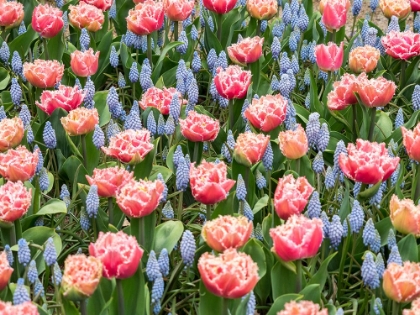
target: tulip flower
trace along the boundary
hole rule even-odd
[[[276,253],[283,261],[294,261],[314,257],[317,253],[323,240],[323,224],[321,220],[317,218],[310,219],[301,215],[293,215],[282,225],[280,225],[275,228],[270,229],[270,235],[273,241],[273,247],[272,251]]]
[[[251,105],[245,110],[244,115],[253,126],[265,132],[269,132],[277,127],[284,122],[286,116],[288,101],[279,94],[274,95],[269,95],[263,96],[258,99],[253,98]]]
[[[8,284],[14,269],[10,267],[6,252],[2,251],[0,255],[0,291],[4,289]]]
[[[150,133],[147,129],[137,130],[129,129],[122,132],[118,133],[110,138],[108,147],[102,147],[102,150],[105,154],[118,159],[119,160],[124,163],[129,163],[136,164],[142,161],[145,157],[154,147],[150,140]]]
[[[411,10],[412,12],[416,12],[420,11],[420,1],[418,0],[410,0]]]
[[[354,92],[357,92],[357,79],[354,75],[345,73],[342,77],[340,81],[334,82],[333,86],[333,90],[328,94],[327,99],[327,105],[330,110],[341,110],[346,108],[349,106],[357,103],[357,99]]]
[[[190,185],[193,196],[198,201],[204,204],[214,204],[226,199],[230,190],[234,185],[236,181],[227,178],[227,168],[225,162],[213,163],[203,161],[197,168],[194,163],[191,164],[189,176],[190,178]]]
[[[401,127],[401,129],[403,137],[403,143],[409,157],[414,160],[418,162],[420,161],[420,122],[413,130],[409,130],[404,127]]]
[[[198,262],[198,269],[202,280],[207,289],[212,293],[223,298],[236,299],[244,296],[253,290],[259,279],[258,272],[258,267],[251,257],[244,253],[240,253],[233,249],[229,249],[217,256],[215,256],[207,252],[202,255]]]
[[[334,43],[331,42],[327,45],[321,44],[316,46],[315,49],[316,62],[319,68],[324,71],[334,71],[339,70],[343,62],[344,50],[343,46],[343,42],[338,46]]]
[[[44,60],[38,59],[31,63],[25,62],[23,65],[23,72],[26,79],[34,86],[40,88],[52,88],[61,81],[64,71],[64,65],[55,60]]]
[[[309,199],[314,189],[309,183],[305,177],[300,177],[296,179],[290,174],[284,177],[279,179],[277,187],[274,196],[274,205],[277,215],[284,220],[286,220],[290,217],[295,214],[300,214],[304,209],[307,204]]]
[[[161,198],[162,193],[164,189],[164,185],[160,180],[152,181],[140,180],[136,181],[132,180],[121,187],[119,191],[117,192],[116,201],[122,212],[131,218],[139,218],[144,217],[152,213],[157,207]]]
[[[97,72],[100,52],[98,51],[94,54],[93,50],[94,49],[90,48],[83,52],[77,50],[71,53],[71,60],[70,62],[71,68],[75,75],[82,77],[87,77],[93,75]]]
[[[245,98],[248,90],[248,88],[251,83],[251,72],[242,70],[239,66],[229,66],[224,71],[221,67],[217,69],[217,73],[214,79],[215,84],[218,92],[221,96],[227,99],[241,99]]]
[[[94,168],[92,177],[86,175],[86,178],[90,186],[95,185],[98,187],[98,195],[101,197],[105,197],[107,198],[112,197],[116,197],[118,190],[123,186],[132,180],[134,175],[133,173],[128,171],[122,167],[115,166],[102,169]]]
[[[81,0],[86,3],[92,5],[103,11],[106,11],[110,9],[112,5],[113,0]]]
[[[70,255],[66,258],[61,286],[63,290],[63,296],[70,300],[77,301],[86,299],[93,294],[99,284],[102,274],[102,264],[100,260],[92,256],[87,257],[83,254],[78,254],[76,255]]]
[[[194,7],[194,1],[192,0],[164,0],[163,4],[164,8],[164,11],[167,17],[172,21],[183,21],[187,19],[191,14],[192,11]]]
[[[198,113],[194,111],[189,111],[188,115],[186,119],[180,119],[179,122],[181,130],[182,135],[189,140],[193,142],[211,142],[215,140],[219,132],[220,126],[219,121],[212,118],[206,115]]]
[[[0,186],[0,224],[8,226],[12,225],[14,221],[18,220],[24,215],[25,215],[32,203],[32,190],[25,187],[21,181],[13,182],[8,180],[5,185]]]
[[[373,47],[367,45],[363,47],[358,47],[354,49],[350,52],[349,59],[349,66],[352,71],[356,73],[360,73],[363,72],[368,73],[372,71],[376,68],[378,61],[380,57],[380,53],[379,50]]]
[[[240,163],[247,166],[250,166],[260,161],[262,158],[268,145],[269,145],[270,137],[262,134],[255,134],[250,132],[246,132],[239,135],[237,139],[233,154],[233,157]]]
[[[295,129],[296,130],[289,130],[280,132],[278,137],[279,141],[280,150],[285,157],[289,159],[299,159],[307,153],[308,149],[308,141],[305,130],[301,126],[299,123]]]
[[[276,314],[278,315],[328,315],[328,310],[326,309],[320,310],[320,306],[310,301],[300,300],[302,301],[295,302],[297,301],[292,301],[285,304],[284,308],[285,309]]]
[[[61,118],[61,122],[63,127],[70,136],[83,135],[93,131],[95,127],[99,122],[99,117],[98,112],[96,108],[90,109],[80,107],[69,112],[67,116]]]
[[[410,302],[414,300],[420,296],[420,264],[406,261],[402,266],[395,263],[392,263],[388,265],[383,275],[383,289],[387,297],[397,302],[402,303]]]
[[[49,115],[53,113],[56,108],[61,108],[69,112],[79,107],[83,101],[85,95],[84,91],[77,86],[72,87],[68,86],[60,85],[58,90],[44,90],[41,95],[41,102],[35,101],[36,105],[43,111]]]
[[[413,57],[420,55],[420,34],[409,31],[400,32],[392,31],[385,35],[387,36],[382,37],[381,41],[386,53],[392,57],[396,59],[407,60]]]
[[[218,14],[225,14],[232,10],[235,6],[237,2],[237,0],[203,0],[203,4],[205,8]]]
[[[412,199],[404,199],[400,200],[397,195],[393,195],[390,202],[390,218],[392,223],[396,230],[404,234],[412,234],[416,236],[416,237],[420,237],[420,205],[415,205]]]
[[[233,44],[227,48],[228,54],[231,60],[235,63],[241,65],[245,65],[256,62],[261,57],[262,53],[262,48],[264,39],[258,36],[254,36],[256,37],[242,39],[239,43]]]
[[[139,105],[144,111],[149,107],[157,108],[161,113],[163,115],[169,115],[169,107],[172,100],[174,94],[177,93],[179,96],[179,105],[185,104],[188,102],[185,100],[183,100],[181,93],[174,88],[173,87],[160,89],[155,87],[151,87],[143,94],[141,100],[139,101]]]
[[[127,235],[122,230],[117,233],[106,232],[108,233],[99,232],[99,236],[95,243],[91,243],[89,246],[89,254],[94,257],[98,258],[102,262],[103,268],[103,276],[108,279],[112,278],[123,279],[131,277],[137,270],[140,262],[143,255],[143,251],[138,244],[136,239],[132,236]]]
[[[347,11],[349,7],[350,3],[348,0],[329,0],[324,2],[322,13],[322,21],[327,29],[331,31],[338,30],[346,24],[347,16]]]
[[[28,301],[18,305],[13,305],[9,302],[6,302],[0,301],[0,313],[6,315],[22,315],[20,314],[29,315],[39,315],[38,309],[36,305]]]
[[[369,108],[386,106],[391,100],[395,94],[396,86],[393,81],[387,80],[383,77],[368,79],[365,73],[358,76],[357,87],[357,91],[362,103]]]
[[[137,4],[134,9],[130,10],[126,19],[127,21],[127,28],[132,32],[138,35],[147,35],[152,33],[160,29],[163,24],[164,16],[163,3],[150,0],[145,1]]]
[[[235,249],[243,246],[249,239],[253,229],[252,221],[249,221],[245,216],[235,217],[227,215],[225,216],[220,216],[216,219],[209,221],[204,224],[201,235],[206,243],[214,250],[218,252],[222,252],[233,247]]]
[[[278,5],[278,1],[274,0],[247,0],[247,2],[246,6],[250,16],[259,20],[268,20],[275,16],[277,13]]]
[[[95,32],[101,29],[104,22],[104,15],[101,9],[98,8],[85,2],[80,2],[77,6],[71,5],[69,7],[70,12],[68,16],[71,25],[76,28],[81,29],[86,28],[88,31]]]
[[[32,16],[32,28],[37,32],[44,38],[50,38],[54,37],[63,29],[64,23],[62,17],[63,13],[60,9],[52,7],[48,4],[43,5],[41,4],[34,8]]]
[[[344,174],[351,179],[355,181],[367,184],[375,184],[381,181],[387,180],[392,174],[398,166],[400,158],[398,157],[390,157],[384,143],[379,144],[375,142],[371,142],[357,138],[356,145],[349,143],[347,149],[348,155],[341,153],[339,157],[339,165]]]
[[[408,309],[404,309],[403,311],[403,315],[418,315],[420,312],[420,298],[419,298],[415,300],[411,303],[411,307],[408,311]]]
[[[23,4],[16,1],[11,2],[7,1],[0,1],[0,26],[2,27],[11,28],[19,26],[22,21],[24,17],[24,11]]]
[[[18,116],[11,119],[5,118],[0,121],[0,152],[3,152],[11,148],[15,147],[22,141],[24,134],[24,128],[22,120]]]
[[[399,19],[403,19],[407,17],[410,13],[411,11],[411,7],[410,0],[380,0],[379,2],[379,6],[381,9],[384,15],[389,19],[393,16],[395,16],[399,18]]]
[[[9,149],[6,153],[0,154],[0,175],[12,182],[19,181],[26,181],[30,179],[35,175],[35,171],[38,163],[39,158],[38,153],[39,153],[39,149],[32,153],[23,146],[20,146],[15,149]]]

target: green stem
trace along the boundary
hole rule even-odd
[[[151,69],[153,69],[152,51],[152,34],[148,34],[147,37],[147,57],[148,57]]]
[[[417,204],[417,202],[420,197],[420,163],[419,163],[416,168],[416,184],[414,198],[414,203]]]
[[[124,297],[122,284],[122,280],[120,279],[116,279],[117,292],[118,300],[118,314],[123,315],[125,315],[124,302]]]
[[[228,131],[229,129],[232,130],[234,125],[234,110],[233,105],[234,107],[234,101],[229,99],[228,110],[229,120],[228,118],[229,124],[227,130]]]
[[[38,175],[35,179],[35,189],[33,203],[33,214],[35,214],[39,211],[40,207],[40,196],[41,194],[39,182],[39,177]]]
[[[357,16],[354,16],[353,18],[353,22],[351,32],[350,38],[353,37],[355,25],[356,24]]]
[[[44,46],[45,58],[47,60],[49,60],[49,55],[48,51],[47,40],[46,38],[42,38],[43,46]]]
[[[301,158],[298,158],[296,161],[296,170],[297,174],[300,174]]]
[[[145,217],[141,217],[140,219],[139,217],[139,244],[142,248],[146,248],[146,242],[145,225]]]
[[[86,300],[84,299],[80,301],[80,307],[81,315],[85,315],[89,314],[87,312],[87,307]]]
[[[371,117],[370,124],[368,138],[369,141],[372,141],[373,139],[374,129],[376,122],[376,107],[374,107],[370,109],[370,119]]]
[[[227,298],[223,298],[222,301],[222,314],[220,315],[229,315],[228,299]]]
[[[198,165],[199,163],[198,159],[199,149],[199,142],[194,142],[194,148],[193,157],[193,161],[197,163]]]
[[[275,209],[272,205],[271,192],[272,187],[271,178],[271,170],[268,170],[267,172],[268,190],[268,213],[272,212],[272,228],[276,227],[275,226],[275,219],[274,221],[275,215]]]
[[[181,221],[182,221],[183,205],[183,191],[181,191],[179,195],[178,204],[178,220]]]
[[[114,208],[113,197],[109,197],[108,200],[108,208],[109,224],[110,224],[114,225],[113,218],[113,210]]]
[[[174,21],[174,40],[177,41],[178,41],[179,24],[179,22],[178,21]]]
[[[211,206],[212,205],[208,204],[206,206],[206,220],[209,221],[211,220]]]
[[[96,226],[96,221],[95,217],[92,217],[91,221],[94,237],[94,241],[96,241],[98,236],[97,225]]]
[[[400,83],[399,81],[400,89],[404,88],[403,87],[405,82],[405,77],[406,63],[403,59],[401,62],[402,62],[400,74]]]
[[[240,207],[239,212],[240,215],[244,215],[244,210],[245,202],[243,201],[238,202],[240,203]]]
[[[392,315],[399,315],[399,311],[400,305],[398,302],[394,301],[393,302],[392,311]]]
[[[343,282],[342,279],[343,277],[344,267],[347,255],[349,245],[350,237],[348,236],[347,235],[345,241],[344,245],[343,250],[341,257],[339,270],[338,281],[337,280],[338,287],[337,296],[342,296],[340,295],[339,295],[341,291]]]
[[[14,224],[12,224],[12,225],[9,229],[10,245],[9,243],[10,247],[11,247],[17,244],[16,239],[16,230]]]
[[[352,124],[353,130],[353,141],[356,142],[357,138],[357,104],[353,104],[352,106],[353,118],[353,126]]]
[[[331,37],[331,41],[334,43],[335,43],[336,35],[336,30],[333,30]]]
[[[295,263],[296,267],[297,280],[296,281],[296,293],[297,293],[301,292],[302,288],[302,262],[301,260],[297,260]]]
[[[223,15],[221,14],[217,14],[217,37],[220,43],[221,43],[222,26],[222,21]]]
[[[87,170],[87,157],[86,140],[86,135],[84,134],[82,135],[81,136],[82,153],[83,155],[83,164],[86,170]]]
[[[262,20],[258,20],[257,23],[256,35],[259,36],[260,36],[261,32],[261,30]]]

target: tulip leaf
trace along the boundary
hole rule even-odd
[[[218,216],[223,215],[233,215],[234,211],[234,208],[236,208],[239,206],[233,206],[238,203],[235,197],[235,193],[232,189],[231,191],[226,199],[220,202],[215,206],[214,210],[211,215],[212,219],[216,219]]]
[[[32,29],[31,25],[29,25],[26,32],[25,33],[21,35],[16,37],[9,45],[10,52],[18,51],[21,58],[22,58],[27,55],[29,48],[34,40],[36,40],[40,36]],[[25,7],[26,9],[26,4]]]
[[[134,175],[136,179],[144,179],[148,178],[151,172],[154,159],[156,154],[158,143],[160,139],[161,138],[158,138],[154,140],[153,145],[154,143],[154,148],[145,156],[144,160],[134,166]]]
[[[252,238],[245,244],[245,245],[242,249],[242,251],[246,253],[250,256],[251,256],[252,260],[257,263],[258,267],[258,272],[260,280],[265,274],[266,272],[266,258],[263,250],[261,245],[260,244],[256,239]]]
[[[67,209],[66,205],[62,200],[56,199],[50,199],[36,214],[37,216],[44,215],[48,215],[62,213],[67,213]]]
[[[10,80],[10,76],[8,71],[4,68],[1,67],[0,70],[0,90],[4,90],[8,85]]]
[[[262,300],[264,301],[270,296],[271,292],[271,274],[267,271],[264,276],[260,278],[255,288],[254,289],[255,294]],[[275,262],[274,259],[272,252],[264,246],[263,249],[265,256],[266,266],[266,270],[271,270]]]
[[[307,285],[299,294],[303,295],[303,299],[306,300],[308,300],[318,304],[320,303],[321,289],[320,285],[318,284],[310,284],[312,285]]]
[[[295,286],[290,284],[295,284],[297,280],[297,276],[295,272],[286,267],[282,262],[278,261],[273,267],[271,271],[271,280],[273,299],[275,299],[280,296],[285,294],[294,293],[295,291]]]
[[[112,301],[112,297],[115,287],[115,279],[111,280],[104,277],[102,277],[97,288],[91,297],[87,300],[87,306],[88,314],[101,314],[104,310],[108,310],[109,307]]]
[[[322,263],[321,265],[313,277],[308,281],[308,285],[317,284],[320,286],[320,290],[322,290],[325,284],[326,280],[328,276],[328,266],[331,261],[335,256],[338,253],[336,252],[327,257]]]
[[[398,242],[398,248],[403,262],[404,261],[418,262],[419,257],[417,243],[415,238],[413,234],[409,234],[402,239]]]
[[[109,64],[109,58],[111,50],[112,42],[113,37],[112,30],[110,30],[102,37],[101,38],[100,44],[98,45],[97,50],[101,53],[99,55],[98,66],[97,72],[93,75],[92,80],[94,81],[95,85],[95,86],[99,86],[106,78],[107,77],[102,74],[104,73],[106,68]],[[100,36],[100,33],[95,35]],[[105,30],[108,30],[107,26]],[[105,20],[108,21],[108,19]]]
[[[263,194],[265,195],[257,201],[253,209],[253,211],[254,215],[260,211],[262,209],[268,205],[269,198],[267,194]]]
[[[173,172],[169,169],[163,166],[157,165],[153,165],[151,172],[148,179],[153,181],[157,179],[157,175],[160,173],[162,176],[165,182],[169,182],[167,181],[173,176]]]
[[[82,163],[78,158],[74,156],[70,156],[64,163],[59,171],[60,175],[64,175],[68,178],[71,183],[78,183],[88,185],[88,183],[85,176],[87,175],[87,174],[86,170],[82,164]]]
[[[69,300],[64,298],[63,300],[62,298],[62,305],[64,309],[66,315],[79,315],[79,312],[77,308],[73,302]]]
[[[96,92],[93,99],[95,103],[95,107],[98,111],[99,117],[99,125],[102,127],[107,124],[110,120],[111,116],[108,105],[107,106],[106,100],[108,93],[108,91],[98,91],[100,92]]]
[[[161,53],[157,62],[155,63],[152,74],[152,80],[155,82],[159,81],[158,80],[160,75],[162,75],[162,68],[164,61],[165,58],[169,51],[178,46],[182,44],[182,42],[177,41],[166,43]]]
[[[367,188],[363,191],[362,191],[358,194],[358,198],[362,199],[366,199],[370,198],[376,194],[380,187],[382,183],[380,180],[379,182],[372,186],[373,187]]]
[[[311,112],[317,112],[319,113],[321,117],[325,117],[324,113],[326,110],[326,106],[323,106],[319,100],[318,95],[318,90],[317,83],[315,75],[313,71],[311,71],[310,76],[310,96]]]
[[[199,314],[202,315],[207,315],[222,314],[223,312],[223,299],[220,297],[214,295],[208,291],[203,282],[204,281],[200,281],[200,295]]]
[[[379,112],[376,124],[374,131],[374,141],[378,142],[382,142],[389,137],[392,133],[393,129],[393,125],[392,121],[389,116],[389,113],[384,113],[386,112],[379,111]]]
[[[101,151],[97,149],[93,143],[93,131],[85,135],[86,149],[87,160],[86,162],[87,174],[91,174],[98,163]]]
[[[181,237],[184,229],[182,222],[178,221],[168,221],[158,225],[155,229],[155,234],[153,246],[153,250],[157,253],[161,252],[163,248],[166,248],[169,254],[170,254],[177,243]]]
[[[386,217],[386,218],[382,220],[375,224],[375,227],[378,231],[381,237],[381,246],[388,244],[388,236],[391,228],[392,230],[393,228],[393,226],[391,222],[390,217]]]
[[[267,315],[275,315],[284,309],[286,303],[287,303],[291,301],[297,301],[303,298],[303,296],[299,294],[285,294],[276,298]]]

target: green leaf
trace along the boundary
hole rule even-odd
[[[158,225],[155,229],[155,236],[153,246],[154,252],[160,253],[163,248],[166,248],[169,254],[170,254],[177,243],[181,237],[184,229],[182,222],[178,221],[168,221]]]
[[[92,79],[97,87],[98,86],[100,82],[106,80],[106,78],[103,74],[106,68],[109,64],[109,59],[112,43],[113,35],[112,30],[110,30],[102,37],[99,45],[98,46],[96,50],[100,52],[98,64],[98,69],[94,76],[93,75]]]
[[[112,280],[102,277],[97,288],[91,297],[87,300],[87,306],[88,314],[100,314],[107,306],[109,307],[115,287],[115,279]]]
[[[22,59],[27,53],[33,41],[40,37],[39,36],[32,28],[31,25],[29,25],[26,32],[21,35],[17,37],[9,44],[9,48],[11,52],[18,51]]]
[[[10,76],[8,71],[4,68],[1,67],[0,70],[0,90],[5,90],[8,85],[10,80]]]
[[[109,111],[108,104],[107,106],[106,100],[108,93],[108,91],[100,91],[95,93],[94,98],[93,98],[95,102],[95,107],[98,111],[99,117],[99,124],[101,127],[105,125],[110,121],[111,115]]]
[[[279,261],[273,266],[271,273],[271,280],[273,295],[273,300],[280,296],[285,294],[294,293],[296,287],[291,284],[295,284],[297,280],[297,276],[295,272],[292,271]]]
[[[154,66],[152,74],[152,80],[156,83],[161,75],[161,72],[164,60],[169,51],[178,46],[182,44],[182,42],[176,41],[165,44],[157,62]]]
[[[144,179],[148,178],[152,169],[153,162],[155,158],[156,153],[158,144],[160,138],[158,138],[154,140],[153,145],[154,143],[154,148],[145,156],[144,160],[134,166],[134,175],[136,179]]]
[[[369,188],[367,188],[363,191],[358,194],[358,198],[359,197],[362,199],[366,199],[370,198],[376,194],[380,187],[382,183],[381,181]]]
[[[393,129],[393,125],[392,121],[389,116],[389,113],[386,113],[382,111],[379,111],[379,115],[377,112],[377,119],[374,131],[374,141],[378,142],[382,142],[389,137],[392,133]]]
[[[410,234],[401,239],[398,243],[398,247],[402,260],[405,261],[418,262],[418,258],[419,258],[417,243],[415,238],[414,235]]]
[[[320,286],[320,290],[322,290],[325,284],[326,280],[328,276],[328,266],[330,262],[335,256],[338,253],[336,252],[327,257],[322,263],[320,267],[313,277],[309,280],[307,285],[317,284]]]
[[[253,213],[255,214],[259,212],[262,209],[268,205],[269,198],[267,194],[263,194],[265,195],[257,201],[253,209]]]
[[[222,314],[223,312],[223,299],[220,297],[216,296],[209,292],[202,281],[200,281],[200,293],[199,314],[202,315],[209,315]]]
[[[245,245],[242,249],[241,251],[242,251],[246,253],[250,256],[251,256],[252,260],[257,263],[258,267],[259,278],[261,279],[265,274],[266,272],[266,259],[263,248],[257,240],[253,238],[251,238]]]
[[[281,296],[276,299],[275,300],[268,313],[266,314],[269,315],[276,315],[276,314],[284,309],[286,303],[287,303],[294,300],[297,301],[303,298],[303,296],[298,294],[286,294]]]
[[[312,285],[307,285],[299,294],[303,295],[303,299],[306,300],[308,300],[318,304],[320,303],[321,293],[321,288],[319,284],[310,284]]]
[[[64,175],[68,178],[71,183],[78,183],[88,185],[88,183],[85,176],[87,175],[87,174],[86,170],[82,164],[82,163],[78,158],[74,156],[70,156],[64,163],[60,170],[59,171],[60,175]]]
[[[85,136],[87,159],[86,163],[87,171],[88,174],[91,174],[96,166],[98,165],[100,154],[101,151],[97,149],[93,143],[93,132],[91,132],[85,135]]]
[[[67,209],[66,205],[62,200],[56,199],[50,199],[36,214],[37,216],[42,215],[48,215],[62,213],[67,213]]]

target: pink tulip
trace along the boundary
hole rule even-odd
[[[348,9],[350,4],[348,0],[329,0],[325,2],[323,8],[322,17],[322,21],[327,29],[331,31],[340,29],[342,27],[346,24],[347,14]]]
[[[250,166],[260,161],[261,160],[270,141],[270,137],[262,134],[256,134],[249,132],[245,132],[247,133],[242,133],[238,136],[234,150],[233,157],[240,163],[247,166]]]
[[[387,54],[396,59],[408,60],[409,59],[419,55],[420,53],[420,34],[409,31],[399,32],[395,31],[391,31],[383,37],[381,41],[384,48]]]
[[[315,52],[316,62],[319,68],[324,71],[334,71],[339,70],[343,62],[344,50],[343,46],[343,42],[338,46],[334,43],[330,42],[328,45],[320,44],[315,47]]]
[[[41,5],[36,6],[33,12],[32,19],[32,28],[37,32],[44,38],[50,38],[54,37],[63,29],[64,23],[62,18],[63,12],[59,9],[51,6],[47,4]]]
[[[404,127],[401,127],[401,129],[403,137],[403,143],[409,157],[414,160],[419,162],[420,160],[420,123],[412,130],[408,130]]]
[[[249,87],[251,82],[251,72],[242,70],[239,66],[229,66],[224,71],[221,67],[217,69],[217,73],[214,79],[215,84],[218,92],[221,96],[229,100],[232,99],[241,99],[245,98]]]
[[[41,95],[41,102],[35,101],[36,105],[43,111],[49,115],[53,113],[56,108],[61,108],[68,112],[77,108],[82,104],[85,95],[83,90],[76,86],[73,87],[69,86],[60,85],[58,90],[44,90]]]
[[[76,50],[71,55],[71,60],[70,62],[71,68],[75,75],[82,77],[87,77],[93,75],[97,72],[100,52],[98,50],[95,54],[92,48],[90,48],[84,52]]]
[[[240,65],[244,65],[256,62],[260,58],[262,54],[262,49],[264,38],[256,36],[252,38],[244,38],[239,43],[233,44],[227,48],[230,59],[235,63]]]
[[[180,119],[179,122],[181,130],[182,135],[189,140],[193,142],[211,142],[215,140],[218,135],[220,127],[219,121],[208,116],[203,114],[200,114],[192,110],[190,110],[186,119]]]

